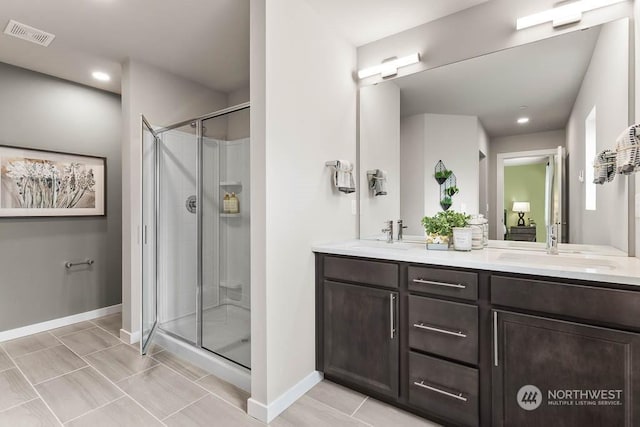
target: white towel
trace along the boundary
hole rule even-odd
[[[616,141],[617,163],[617,172],[621,174],[629,174],[635,171],[640,165],[640,147],[638,137],[639,132],[640,134],[640,125],[635,125],[630,127],[621,134]]]
[[[374,196],[380,196],[387,195],[387,173],[383,170],[378,169],[371,171],[369,171],[374,173],[368,173],[369,183],[370,188]]]
[[[349,161],[343,160],[338,160],[335,168],[334,179],[334,186],[340,191],[344,193],[351,193],[355,192],[355,181],[353,175],[353,165]]]

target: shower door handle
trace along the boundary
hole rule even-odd
[[[147,228],[146,224],[143,228],[143,242],[146,246],[147,242]]]

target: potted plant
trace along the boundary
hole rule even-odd
[[[447,196],[451,197],[458,193],[459,191],[458,187],[454,185],[455,186],[453,186],[446,188],[445,192],[447,195]]]
[[[422,219],[422,223],[425,229],[427,236],[427,249],[446,250],[449,248],[449,243],[453,240],[455,243],[455,234],[461,234],[455,229],[473,231],[468,225],[470,216],[463,213],[452,211],[438,212],[435,216],[431,217],[426,216]],[[466,250],[464,245],[459,245],[460,250]],[[471,237],[469,237],[469,245],[471,241]]]
[[[473,232],[472,228],[467,225],[471,217],[463,213],[452,211],[445,212],[445,213],[452,230],[454,249],[461,251],[470,251],[472,248],[472,242]]]
[[[440,204],[444,211],[446,211],[450,208],[452,204],[452,200],[450,196],[446,196],[441,200]]]
[[[451,228],[443,212],[440,212],[432,217],[425,216],[422,221],[427,237],[427,249],[444,250],[448,250],[451,232]]]
[[[451,176],[453,172],[450,170],[444,169],[440,171],[436,171],[434,176],[435,176],[436,181],[441,185],[442,184]]]

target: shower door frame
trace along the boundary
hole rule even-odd
[[[250,101],[210,113],[205,115],[183,121],[164,127],[155,130],[156,139],[154,143],[157,144],[161,136],[165,132],[195,123],[197,145],[196,164],[196,227],[197,231],[196,242],[197,248],[196,295],[196,338],[195,347],[206,351],[240,366],[241,364],[202,346],[203,300],[203,210],[204,203],[202,203],[203,197],[203,125],[204,121],[250,108]],[[159,197],[160,190],[158,181],[155,197],[154,210],[154,216],[156,223],[156,239],[158,235]],[[194,343],[180,336],[162,328],[157,320],[155,329],[159,329],[172,337],[193,346]],[[158,300],[158,278],[156,273],[155,281],[156,305]],[[159,159],[156,159],[156,172],[159,181]],[[152,340],[152,336],[144,349],[143,355],[146,351]]]

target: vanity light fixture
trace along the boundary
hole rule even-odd
[[[529,123],[530,120],[529,117],[522,117],[517,119],[517,123],[522,125],[525,124]]]
[[[359,79],[363,79],[379,74],[384,78],[395,76],[397,73],[399,68],[406,66],[415,64],[421,61],[420,53],[414,53],[414,54],[399,58],[395,57],[389,58],[385,60],[380,64],[375,66],[363,69],[358,71],[358,75]]]
[[[110,81],[111,79],[110,75],[104,72],[99,71],[95,71],[92,73],[92,77],[97,80],[102,81]]]
[[[628,0],[578,0],[571,3],[563,5],[541,12],[517,19],[516,29],[520,30],[549,22],[553,22],[553,27],[556,27],[578,22],[582,19],[582,13],[619,3]]]

